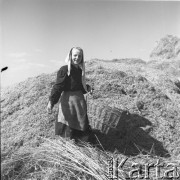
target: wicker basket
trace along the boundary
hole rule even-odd
[[[92,100],[86,98],[87,104],[88,118],[89,116],[90,125],[93,129],[97,129],[101,131],[102,133],[106,134],[112,129],[117,131],[118,124],[122,121],[124,121],[124,115],[128,112],[123,110],[115,108],[111,108],[111,107],[102,103],[94,102],[96,101]]]

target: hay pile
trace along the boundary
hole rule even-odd
[[[13,154],[13,156],[9,159],[4,160],[2,163],[2,167],[3,179],[55,179],[59,178],[60,179],[71,179],[72,177],[75,179],[95,179],[99,180],[106,179],[107,174],[106,170],[108,161],[107,160],[109,156],[99,150],[97,151],[89,145],[82,144],[80,148],[71,141],[56,137],[55,139],[42,138],[43,142],[38,148],[30,148],[25,147]]]
[[[54,120],[57,114],[57,106],[55,106],[52,114],[48,116],[46,109],[49,94],[56,77],[56,72],[52,74],[43,74],[2,90],[1,95],[1,149],[2,171],[2,179],[88,179],[107,179],[107,167],[108,159],[112,157],[129,158],[123,170],[122,177],[126,177],[133,162],[142,164],[148,161],[154,161],[159,158],[164,162],[172,162],[178,164],[180,157],[180,130],[180,114],[179,110],[180,100],[180,82],[177,77],[177,73],[180,67],[174,64],[175,72],[168,69],[173,66],[169,63],[168,68],[157,68],[157,62],[152,62],[147,63],[138,59],[128,59],[105,61],[96,59],[86,62],[87,81],[94,89],[94,94],[88,97],[88,103],[90,108],[88,110],[90,122],[98,139],[98,143],[97,147],[93,147],[87,144],[77,146],[74,142],[55,137],[54,134]],[[115,128],[111,127],[109,131],[104,131],[102,127],[102,121],[105,122],[107,117],[108,124],[114,126],[112,122],[115,122]],[[110,118],[114,114],[118,115]],[[118,117],[121,117],[118,122]]]
[[[154,157],[149,154],[147,155],[140,154],[135,157],[127,157],[121,154],[113,153],[108,153],[99,149],[97,149],[86,143],[81,143],[79,147],[72,141],[57,137],[53,139],[42,138],[43,142],[39,147],[35,148],[29,147],[30,148],[24,147],[16,152],[8,159],[2,161],[1,166],[1,179],[6,179],[10,180],[21,179],[31,180],[44,179],[50,180],[61,179],[71,180],[72,179],[83,180],[107,180],[111,177],[110,172],[111,174],[110,167],[111,167],[110,162],[114,164],[113,167],[113,177],[117,177],[123,180],[139,176],[139,177],[143,177],[147,176],[146,166],[149,162],[149,164],[163,164],[163,168],[159,169],[160,176],[163,176],[165,171],[171,170],[168,165],[171,164],[171,167],[178,168],[179,166],[180,160],[169,160],[164,158]],[[151,168],[148,174],[150,178],[157,178],[156,168]],[[175,173],[174,177],[178,177],[178,170],[180,169],[176,169],[168,175],[171,176]],[[118,163],[118,166],[114,165]]]
[[[151,58],[154,59],[164,59],[162,60],[169,59],[179,57],[180,59],[180,39],[177,37],[172,35],[168,35],[164,37],[160,39],[160,40],[157,45],[153,50],[150,55]]]

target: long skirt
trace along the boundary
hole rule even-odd
[[[89,125],[89,122],[87,114],[87,106],[83,93],[80,91],[64,91],[61,95],[61,96],[59,104],[59,111],[58,116],[56,120],[55,127],[55,134],[58,135],[72,139],[84,141],[90,141],[90,137],[92,136],[92,131]]]

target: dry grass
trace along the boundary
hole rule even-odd
[[[121,166],[117,167],[119,179],[123,180],[129,178],[130,172],[134,169],[132,164],[137,164],[136,169],[140,167],[139,171],[143,177],[145,173],[145,164],[149,163],[150,164],[154,163],[155,165],[158,161],[162,164],[163,163],[165,168],[160,170],[162,171],[169,170],[166,166],[169,162],[174,163],[179,169],[180,160],[174,160],[174,161],[149,155],[144,155],[140,152],[138,156],[134,157],[127,157],[120,154],[115,153],[110,153],[101,150],[90,145],[86,143],[82,143],[77,146],[73,141],[69,140],[58,137],[54,139],[42,138],[44,142],[43,142],[41,146],[37,148],[22,148],[19,152],[14,153],[12,157],[2,162],[1,167],[1,173],[2,171],[1,179],[4,180],[53,180],[57,179],[72,180],[108,180],[109,161],[112,157],[114,161],[118,159]],[[156,173],[155,168],[150,170],[150,179],[156,178]]]
[[[67,175],[67,177],[75,177],[78,179],[82,179],[79,177],[88,177],[91,179],[95,179],[99,180],[101,179],[105,179],[106,177],[105,167],[107,166],[107,161],[106,163],[107,158],[103,152],[103,154],[99,151],[95,151],[90,145],[86,144],[82,144],[82,148],[69,141],[60,138],[60,139],[54,141],[47,139],[46,138],[46,143],[45,143],[38,149],[37,150],[35,157],[39,161],[43,161],[48,163],[49,164],[56,165],[63,173]]]
[[[96,149],[90,145],[86,143],[82,143],[78,147],[73,141],[67,140],[59,137],[55,139],[44,139],[43,137],[44,143],[40,147],[36,148],[32,148],[28,149],[24,148],[16,154],[13,155],[10,159],[3,161],[2,166],[2,179],[39,179],[74,179],[92,179],[100,180],[107,179],[107,171],[108,159],[109,155],[105,152]]]
[[[180,39],[178,37],[170,35],[168,35],[160,39],[160,42],[159,40],[158,44],[151,53],[150,56],[150,57],[155,59],[157,58],[166,59],[170,59],[176,57],[180,55]]]
[[[8,89],[3,96],[5,99],[2,104],[2,117],[1,121],[2,131],[2,179],[12,180],[17,179],[45,179],[49,180],[54,179],[98,179],[107,179],[107,172],[108,158],[113,157],[120,157],[122,160],[124,151],[115,153],[108,153],[92,147],[84,143],[83,147],[76,146],[73,142],[59,138],[53,140],[48,138],[43,140],[41,137],[52,137],[54,120],[57,112],[55,107],[54,113],[48,117],[45,110],[51,85],[55,78],[54,75],[45,75],[39,76],[34,79],[30,79],[30,87],[25,81],[16,86]],[[108,141],[104,141],[107,147],[119,146],[134,153],[135,149],[140,156],[130,157],[124,168],[122,178],[127,176],[133,162],[142,163],[153,160],[155,161],[158,157],[147,156],[141,155],[145,153],[152,155],[151,146],[145,147],[143,145],[149,141],[151,136],[163,143],[164,147],[168,149],[171,155],[177,157],[178,153],[179,135],[179,130],[180,124],[178,120],[180,115],[175,102],[167,98],[167,95],[160,89],[163,87],[156,86],[149,81],[149,77],[144,75],[145,70],[141,67],[142,71],[138,74],[134,66],[117,63],[95,61],[91,61],[87,66],[88,81],[94,85],[95,90],[93,95],[88,101],[94,105],[99,105],[90,111],[89,117],[95,115],[94,122],[99,118],[103,121],[112,114],[112,109],[117,108],[129,110],[133,114],[139,114],[136,105],[136,100],[142,100],[144,107],[141,116],[148,119],[153,125],[153,130],[146,138],[141,135],[146,133],[139,127],[147,121],[140,122],[138,119],[124,120],[127,126],[121,126],[121,130],[127,130],[128,134],[122,139],[117,137],[118,141],[115,145],[113,138]],[[102,110],[102,104],[108,107],[106,113],[100,111],[98,107]],[[131,143],[126,147],[127,140]],[[95,122],[94,127],[97,128],[98,126]],[[113,68],[110,71],[109,67]],[[139,144],[135,143],[142,142]]]
[[[138,59],[116,59],[112,61],[96,60],[87,61],[87,82],[94,87],[94,94],[89,99],[89,116],[93,128],[97,128],[106,134],[109,138],[96,134],[102,147],[101,150],[88,144],[82,144],[78,146],[71,141],[63,139],[59,137],[54,137],[54,120],[57,114],[57,105],[55,107],[52,115],[48,116],[46,112],[46,108],[51,87],[54,83],[56,77],[56,73],[50,74],[44,74],[27,80],[9,88],[2,90],[1,113],[1,141],[2,179],[9,180],[18,180],[23,179],[30,180],[75,179],[94,180],[107,179],[108,163],[108,159],[111,157],[123,159],[128,156],[128,160],[123,167],[122,178],[126,177],[131,167],[132,163],[136,162],[142,165],[147,162],[156,161],[159,157],[162,162],[168,163],[168,161],[179,164],[180,155],[180,143],[179,139],[180,135],[180,114],[179,110],[180,94],[180,81],[176,78],[179,74],[179,60],[169,60],[165,62],[151,62],[147,63]],[[118,117],[123,117],[121,113],[117,113],[116,109],[127,110],[131,114],[127,117],[122,119],[112,137],[102,126],[103,123],[111,126],[113,121],[116,126]],[[163,150],[171,156],[171,159],[165,158],[162,154]],[[138,111],[137,102],[142,102],[142,108]],[[152,172],[151,177],[155,177]]]

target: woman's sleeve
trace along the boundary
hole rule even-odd
[[[57,75],[56,82],[53,87],[50,94],[49,99],[49,100],[51,103],[52,107],[58,102],[62,92],[64,90],[65,84],[65,80],[67,76],[67,72],[65,68],[62,67],[58,72]]]

